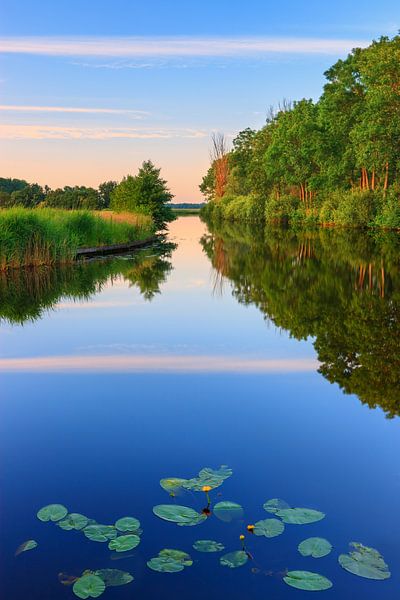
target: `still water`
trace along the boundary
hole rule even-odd
[[[147,250],[133,257],[99,260],[63,269],[15,273],[0,277],[0,372],[1,598],[8,600],[64,600],[76,598],[71,587],[60,584],[58,575],[79,576],[86,570],[119,569],[132,573],[135,581],[122,587],[107,587],[102,597],[112,600],[135,598],[231,599],[306,598],[311,593],[291,588],[282,581],[287,570],[306,570],[326,576],[334,585],[322,597],[380,599],[397,599],[400,587],[400,347],[400,302],[399,239],[395,236],[321,230],[307,233],[273,230],[256,232],[224,224],[205,225],[196,217],[181,217],[169,227],[170,246]],[[123,516],[138,517],[143,531],[139,547],[125,553],[116,553],[76,531],[64,531],[54,523],[39,522],[36,511],[54,502],[106,525]],[[163,477],[194,478],[201,468],[229,465],[234,474],[210,494],[212,515],[197,526],[181,527],[155,517],[152,506],[175,503],[200,511],[206,507],[205,493],[179,490],[173,498],[158,485]],[[274,516],[262,508],[269,498],[283,498],[291,507],[309,507],[327,514],[322,521],[301,525],[287,524],[283,534],[269,539],[246,533],[246,525]],[[377,581],[358,577],[340,568],[338,555],[349,551],[352,540],[377,549],[390,567],[391,579]],[[189,552],[194,564],[175,574],[154,572],[145,563],[165,547]],[[308,537],[327,538],[334,550],[323,558],[302,557],[296,547]],[[226,499],[241,504],[244,515],[227,523],[213,515],[213,505]],[[241,568],[230,569],[219,564],[222,554],[241,549],[240,534],[251,557]],[[191,546],[198,539],[216,540],[226,547],[222,553],[200,553]],[[29,538],[38,541],[38,547],[14,557],[15,549]]]

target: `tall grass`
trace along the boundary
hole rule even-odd
[[[74,260],[79,247],[90,247],[131,242],[151,236],[155,232],[151,218],[137,220],[135,223],[102,218],[94,213],[82,211],[66,211],[53,209],[35,210],[21,209],[0,210],[0,270],[25,266],[51,265],[57,263],[66,263]]]

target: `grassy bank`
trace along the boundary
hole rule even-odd
[[[66,263],[74,260],[78,247],[91,247],[131,242],[144,239],[154,234],[154,226],[150,217],[130,215],[129,220],[121,214],[116,219],[112,213],[108,214],[79,211],[67,211],[50,209],[40,210],[18,209],[0,210],[0,270],[29,266],[50,265],[57,263]]]
[[[207,218],[250,223],[284,224],[304,226],[339,226],[365,228],[369,227],[391,229],[400,229],[400,201],[398,192],[393,189],[386,192],[358,191],[349,191],[335,192],[316,198],[306,207],[298,198],[288,195],[264,198],[254,195],[244,195],[240,196],[226,195],[218,201],[212,199],[202,210],[202,214]]]

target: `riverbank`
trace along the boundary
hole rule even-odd
[[[394,189],[387,192],[357,191],[338,192],[337,191],[320,198],[315,198],[306,206],[296,197],[285,195],[265,198],[254,195],[237,196],[228,194],[218,200],[211,200],[201,211],[201,215],[207,219],[217,219],[254,224],[284,224],[303,227],[318,226],[326,227],[337,226],[364,228],[379,228],[395,230],[400,230],[400,199]]]
[[[114,246],[120,244],[128,245],[154,238],[155,226],[151,218],[143,215],[130,214],[128,218],[121,214],[80,211],[68,211],[52,209],[39,210],[35,209],[12,209],[0,211],[0,270],[74,262],[80,248],[93,249],[105,246]]]

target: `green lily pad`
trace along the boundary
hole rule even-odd
[[[281,535],[284,531],[285,527],[283,522],[277,519],[272,518],[256,521],[253,532],[257,536],[263,536],[268,538],[272,538]]]
[[[101,542],[106,542],[113,539],[117,537],[117,531],[114,526],[96,524],[94,525],[90,525],[86,527],[82,530],[85,536],[92,541]]]
[[[176,505],[158,505],[153,508],[153,513],[160,518],[167,521],[173,522],[181,526],[195,526],[207,519],[206,515],[198,513],[194,510],[188,507]]]
[[[355,549],[348,554],[343,554],[339,556],[339,562],[342,567],[349,572],[355,575],[369,579],[380,580],[384,580],[390,578],[391,574],[388,567],[380,553],[375,549],[367,547],[359,543],[353,542],[349,545]]]
[[[320,558],[328,555],[332,551],[332,546],[329,541],[323,538],[315,537],[311,537],[301,542],[298,546],[299,553],[303,556],[310,556],[314,558]]]
[[[60,504],[50,504],[40,509],[37,514],[38,519],[42,521],[42,522],[46,522],[50,521],[55,522],[62,520],[68,514],[68,510],[64,506]]]
[[[220,564],[229,568],[237,568],[242,566],[247,563],[248,559],[248,554],[244,551],[235,551],[230,553],[226,554],[220,558]]]
[[[203,491],[203,487],[207,486],[214,489],[222,485],[225,480],[232,475],[233,471],[226,466],[221,466],[220,468],[215,470],[211,468],[207,467],[202,469],[199,473],[198,477],[187,480],[183,485],[184,488],[193,491]]]
[[[307,524],[315,522],[322,520],[325,516],[325,514],[319,511],[313,509],[303,508],[290,508],[288,509],[282,509],[278,510],[275,514],[282,519],[285,523],[290,524]]]
[[[284,578],[285,583],[292,587],[302,590],[311,591],[323,591],[331,588],[333,584],[329,579],[319,574],[307,571],[289,571]]]
[[[125,517],[117,520],[115,524],[116,529],[121,532],[126,532],[137,533],[140,529],[140,522],[138,519],[131,517]]]
[[[159,552],[159,557],[169,558],[181,563],[185,566],[192,566],[193,562],[189,554],[179,550],[171,549],[164,549]]]
[[[167,573],[172,573],[179,572],[184,570],[184,566],[182,563],[168,557],[163,557],[160,556],[153,558],[147,562],[147,566],[151,569],[158,572]]]
[[[15,553],[15,557],[22,553],[33,549],[37,547],[38,543],[34,540],[28,540],[21,544],[17,549]]]
[[[160,484],[162,488],[166,491],[171,494],[173,494],[180,490],[183,486],[183,485],[189,480],[180,478],[171,477],[169,478],[164,478],[160,480]]]
[[[224,550],[224,545],[218,542],[211,540],[197,540],[193,545],[194,549],[200,552],[208,553],[219,552],[223,550]]]
[[[64,530],[80,530],[84,528],[88,525],[88,518],[78,513],[69,513],[64,520],[58,521],[57,525]]]
[[[264,510],[270,513],[275,514],[280,510],[290,508],[290,506],[287,502],[283,500],[278,498],[268,500],[263,506]]]
[[[73,591],[76,596],[82,599],[92,598],[96,598],[100,596],[104,591],[106,586],[103,580],[99,576],[91,574],[83,576],[76,581],[73,586]]]
[[[114,587],[128,584],[134,580],[133,576],[129,573],[121,570],[115,569],[103,569],[95,572],[95,575],[101,578],[105,584],[106,587]]]
[[[225,522],[230,522],[236,519],[240,519],[243,515],[243,510],[242,506],[236,503],[229,501],[221,501],[214,506],[213,511],[216,517],[221,520]]]
[[[124,535],[111,540],[108,545],[108,548],[117,552],[125,552],[130,550],[138,546],[140,542],[140,537],[135,534],[130,534]]]

